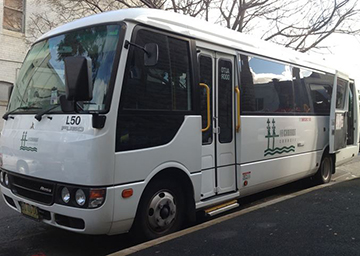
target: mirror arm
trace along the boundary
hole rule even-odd
[[[138,48],[142,50],[146,53],[148,57],[150,57],[150,53],[143,47],[134,43],[132,43],[127,40],[126,40],[124,45],[125,49],[129,49],[129,46],[133,46]]]
[[[98,129],[102,129],[105,125],[106,120],[106,116],[104,115],[100,115],[97,113],[92,113],[92,124],[93,128]]]

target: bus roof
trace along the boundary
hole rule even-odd
[[[296,65],[308,67],[326,72],[335,73],[335,69],[324,65],[325,60],[306,54],[295,51],[273,43],[264,41],[252,36],[237,32],[218,25],[195,18],[171,12],[161,10],[140,8],[132,8],[130,9],[124,9],[97,14],[80,19],[74,21],[58,27],[46,33],[36,41],[39,41],[52,36],[83,27],[99,24],[104,24],[113,22],[126,21],[144,24],[183,35],[242,51],[264,56],[278,60],[292,63]]]

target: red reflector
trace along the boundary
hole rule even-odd
[[[133,189],[129,188],[131,189],[126,189],[122,191],[122,197],[124,198],[128,198],[132,196],[133,194]]]
[[[103,198],[105,194],[105,189],[91,189],[90,192],[90,196],[89,194],[90,199]]]

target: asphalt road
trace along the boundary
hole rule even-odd
[[[135,245],[135,241],[128,235],[107,236],[96,236],[82,235],[55,228],[26,218],[6,206],[2,199],[0,201],[0,256],[52,256],[93,255],[106,255]],[[302,180],[297,182],[240,200],[241,207],[231,212],[239,210],[296,192],[312,186],[307,180]],[[337,172],[333,179],[333,183],[356,177],[360,177],[360,170],[359,166],[360,158],[358,155],[351,163],[337,168]],[[195,225],[208,220],[210,219],[199,220]]]
[[[133,256],[147,256],[154,255],[169,256],[200,255],[223,256],[227,255],[254,256],[262,255],[271,256],[288,255],[295,256],[312,255],[321,256],[360,255],[360,221],[359,217],[360,185],[360,179],[354,179],[350,181],[339,183],[285,200],[227,220],[187,234],[159,244],[154,241],[151,247],[136,252]]]

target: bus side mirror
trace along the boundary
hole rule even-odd
[[[66,99],[69,101],[90,101],[92,98],[93,85],[92,82],[92,66],[91,59],[80,56],[75,57],[67,57],[64,59],[65,69],[65,85]]]
[[[147,66],[153,66],[157,64],[158,62],[159,52],[158,45],[154,43],[147,43],[144,48],[145,51],[144,56],[144,65]]]

